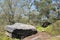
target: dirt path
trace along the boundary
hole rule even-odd
[[[45,32],[39,32],[36,34],[25,38],[22,40],[45,40],[50,38],[51,36],[51,35]]]

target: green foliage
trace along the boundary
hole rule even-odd
[[[5,24],[1,25],[3,24],[0,24],[0,40],[11,40],[11,38],[7,37],[5,34],[4,28]]]
[[[26,0],[20,0],[21,5],[19,7],[17,7],[17,3],[19,3],[19,1],[16,0],[12,3],[12,1],[9,0],[4,0],[4,2],[3,5],[0,6],[2,8],[3,11],[2,11],[2,13],[0,14],[0,40],[14,40],[6,36],[5,34],[4,27],[5,25],[7,25],[7,24],[15,23],[15,22],[26,23],[27,24],[28,23],[28,24],[37,25],[36,28],[39,31],[44,31],[49,33],[53,35],[57,35],[57,34],[60,34],[60,20],[59,19],[60,19],[60,9],[56,9],[55,7],[58,6],[60,8],[59,5],[57,4],[57,2],[55,2],[55,4],[52,4],[52,1],[51,0],[40,0],[40,2],[35,1],[34,3],[32,3],[32,5],[29,4]],[[48,21],[52,23],[52,25],[50,25],[48,27],[44,28],[40,26],[43,22]],[[32,5],[35,5],[37,10],[37,11],[36,10],[30,11],[30,8]],[[42,18],[48,18],[43,20],[43,21]],[[50,11],[53,11],[51,12],[51,15],[49,14],[50,13]],[[57,14],[59,15],[56,17]],[[28,1],[31,2],[31,0]],[[53,40],[56,38],[53,38]],[[14,6],[13,8],[12,6]],[[24,13],[25,15],[23,15]],[[26,16],[25,18],[24,16]],[[57,21],[58,19],[59,21]],[[26,11],[26,10],[28,10]],[[38,25],[38,24],[40,24]],[[57,1],[57,0],[56,0]],[[59,1],[59,0],[58,1]],[[19,4],[18,5],[19,5]],[[57,5],[56,4],[57,4]],[[25,9],[26,8],[26,9]],[[16,14],[15,13],[16,13]],[[26,14],[25,13],[26,13]],[[56,15],[55,15],[56,14]],[[56,21],[57,21],[57,22]],[[2,29],[3,29],[3,30]]]
[[[60,34],[60,20],[52,24],[45,28],[44,28],[40,26],[36,26],[36,29],[39,31],[44,31],[50,33],[52,35],[56,35]]]
[[[1,36],[3,37],[0,37],[1,40],[13,40],[10,38],[5,36]]]
[[[36,29],[39,31],[49,31],[47,30],[51,31],[51,28],[53,27],[49,26],[45,28],[44,28],[40,26],[36,26]]]
[[[60,0],[55,0],[57,1],[53,0],[56,2],[53,4],[52,5],[52,0],[40,0],[40,3],[39,1],[35,1],[35,6],[36,4],[37,11],[39,11],[39,15],[38,16],[40,21],[42,21],[41,18],[43,18],[45,15],[45,18],[48,18],[46,19],[42,19],[45,21],[46,20],[52,23],[58,20],[55,19],[60,19],[59,16],[60,12],[59,9],[55,8],[58,6],[59,8],[59,6],[57,2],[58,1]],[[57,4],[57,5],[56,6],[56,4]],[[50,12],[51,11],[53,12]],[[57,16],[57,14],[58,14],[58,15]]]

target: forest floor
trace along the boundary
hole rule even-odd
[[[54,34],[56,34],[56,31],[53,30],[52,32],[51,29],[52,31],[51,27],[52,29],[52,25],[48,26],[47,28],[39,27],[41,26],[36,26],[36,28],[38,32],[37,34],[24,38],[23,40],[60,40],[60,35],[51,35],[51,33]],[[0,40],[20,40],[18,39],[13,39],[9,37],[8,38],[5,34],[4,27],[7,25],[5,24],[0,24]],[[60,26],[59,25],[59,27],[60,27]],[[59,32],[58,31],[58,33],[59,33]]]
[[[60,35],[54,36],[51,35],[45,32],[39,32],[36,34],[25,38],[22,40],[60,40]]]

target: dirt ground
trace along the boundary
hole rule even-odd
[[[51,35],[45,32],[39,32],[36,34],[25,38],[22,40],[46,40],[50,38],[51,36]]]

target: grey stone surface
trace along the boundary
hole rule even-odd
[[[37,33],[37,31],[35,27],[31,25],[19,23],[16,23],[12,25],[6,25],[5,27],[6,35],[13,38],[17,38],[21,39],[23,37],[24,38]]]
[[[34,26],[25,24],[20,23],[16,23],[12,25],[6,25],[5,28],[6,31],[13,32],[13,30],[18,29],[30,29],[34,30],[32,29],[36,30],[36,28]]]

